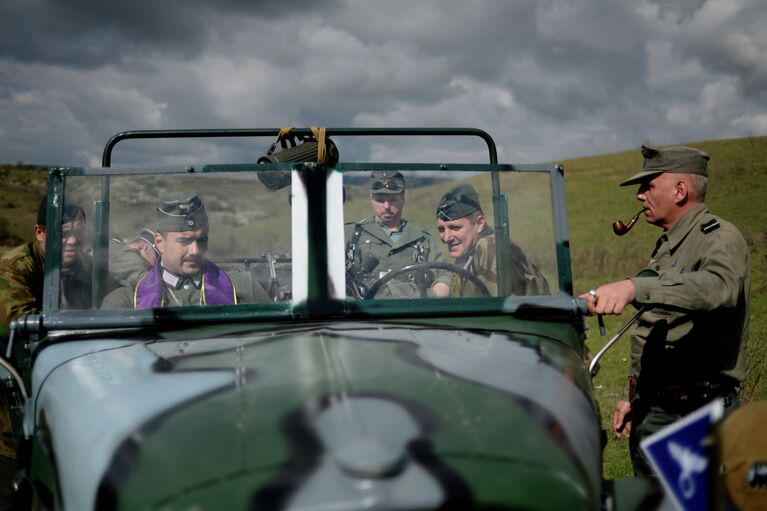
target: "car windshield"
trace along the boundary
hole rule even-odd
[[[302,178],[301,165],[222,165],[192,169],[61,169],[51,177],[64,200],[54,214],[61,215],[62,229],[55,238],[46,286],[58,297],[46,300],[47,311],[78,309],[98,310],[212,305],[283,304],[283,311],[312,297],[318,282],[328,286],[319,296],[345,303],[362,301],[464,299],[560,294],[569,290],[569,260],[563,260],[562,240],[566,238],[566,226],[557,220],[561,173],[556,166],[518,167],[496,165],[458,166],[415,164],[397,166],[356,164],[314,170],[328,177],[319,192],[311,179]],[[83,213],[72,220],[71,210]],[[318,280],[317,272],[328,274]]]

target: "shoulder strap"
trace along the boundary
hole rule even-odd
[[[716,218],[712,218],[712,219],[706,222],[699,227],[704,234],[708,234],[719,228],[721,225]]]

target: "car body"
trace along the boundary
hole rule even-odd
[[[108,238],[152,224],[158,196],[171,191],[196,189],[204,199],[210,220],[210,259],[270,292],[269,303],[110,310],[65,310],[60,300],[60,231],[48,233],[44,309],[40,315],[23,317],[16,323],[9,353],[18,372],[12,409],[24,486],[38,507],[46,509],[264,509],[338,510],[355,509],[598,509],[611,506],[601,474],[601,429],[585,355],[585,303],[573,297],[566,219],[563,170],[559,165],[498,165],[493,141],[485,132],[471,129],[327,129],[327,137],[477,137],[488,145],[489,163],[452,164],[291,161],[138,168],[112,168],[110,151],[119,141],[133,138],[227,136],[275,137],[279,129],[179,132],[128,132],[115,136],[106,147],[103,168],[55,168],[49,172],[49,225],[59,225],[63,198],[82,204],[89,220],[87,246],[93,260],[93,304],[109,292]],[[550,295],[514,296],[504,292],[505,249],[498,243],[499,296],[437,299],[422,290],[411,298],[347,298],[344,223],[369,214],[368,182],[372,170],[400,170],[408,181],[405,216],[433,231],[434,209],[441,194],[458,181],[474,184],[499,239],[512,237],[547,276]],[[417,277],[443,271],[437,266],[403,272],[405,284],[418,287]],[[283,152],[312,140],[313,131],[301,129]]]

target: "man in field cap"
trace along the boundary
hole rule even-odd
[[[694,148],[682,146],[672,147],[665,149],[658,149],[644,144],[641,149],[644,161],[642,170],[620,184],[620,186],[626,186],[634,184],[639,184],[663,173],[679,173],[700,176],[707,179],[707,164],[710,157],[707,153]],[[696,177],[692,179],[699,181]]]
[[[455,264],[462,267],[478,277],[487,288],[492,296],[498,296],[498,284],[496,262],[496,238],[493,228],[487,223],[477,194],[472,185],[462,184],[453,188],[443,195],[436,209],[437,230],[450,255],[455,258]],[[512,293],[517,295],[549,294],[548,283],[534,264],[530,263],[520,247],[514,243],[510,242]],[[451,296],[481,296],[477,286],[459,275],[454,275],[451,284]]]
[[[442,261],[442,255],[427,231],[402,218],[405,201],[406,182],[402,173],[398,171],[373,171],[370,176],[369,195],[373,212],[372,216],[345,225],[345,238],[347,242],[347,264],[349,279],[356,281],[350,286],[362,292],[369,286],[389,272],[417,262]],[[416,290],[394,282],[379,296],[384,297],[387,293],[393,297],[417,297]],[[431,289],[436,296],[447,295],[449,277],[438,272]]]
[[[738,406],[738,388],[745,375],[745,353],[748,334],[750,269],[748,247],[737,228],[725,220],[710,213],[705,203],[709,155],[697,149],[682,146],[665,148],[642,146],[643,170],[623,182],[620,186],[638,185],[636,199],[641,202],[646,221],[661,228],[662,232],[652,253],[647,267],[655,276],[639,276],[603,285],[583,295],[592,314],[620,314],[629,303],[645,309],[639,319],[631,339],[631,366],[626,387],[614,410],[613,427],[616,436],[628,438],[635,474],[650,475],[651,469],[639,447],[639,442],[664,426],[670,424],[716,397],[723,397],[727,414]]]
[[[159,257],[153,268],[143,275],[135,286],[128,285],[113,291],[103,301],[102,308],[143,308],[173,306],[232,304],[267,300],[267,295],[257,283],[257,296],[253,296],[249,282],[236,282],[223,270],[206,258],[209,231],[208,218],[203,202],[196,192],[172,195],[160,201],[157,211],[157,228],[154,241]]]

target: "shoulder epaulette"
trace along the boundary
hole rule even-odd
[[[701,231],[705,234],[712,232],[720,227],[721,225],[718,220],[714,218],[705,223],[700,226]]]

